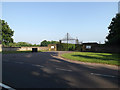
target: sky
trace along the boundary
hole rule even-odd
[[[113,17],[115,17],[116,13],[118,13],[118,3],[116,2],[3,2],[2,5],[2,19],[6,21],[14,32],[14,34],[13,38],[15,42],[28,42],[34,44],[40,44],[41,41],[46,40],[51,40],[58,41],[63,38],[64,38],[67,32],[69,33],[71,37],[76,38],[78,38],[80,42],[99,42],[104,43],[105,39],[105,38],[108,34],[108,27]]]

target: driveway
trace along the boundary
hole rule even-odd
[[[59,53],[66,53],[64,52],[39,52],[37,53],[27,53],[9,54],[3,54],[2,57],[3,62],[2,63],[2,71],[3,69],[2,78],[3,82],[2,83],[6,85],[16,89],[17,88],[118,88],[118,69],[116,68],[112,68],[112,66],[106,66],[108,67],[101,66],[91,65],[79,63],[75,63],[67,61],[66,61],[63,59],[57,58],[58,54]]]

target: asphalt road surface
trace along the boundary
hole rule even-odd
[[[27,53],[9,54],[3,54],[2,57],[2,83],[16,89],[17,88],[118,88],[118,70],[114,68],[109,67],[89,65],[83,64],[78,64],[62,60],[51,56],[51,55],[56,56],[58,55],[58,52],[39,52],[37,53]]]

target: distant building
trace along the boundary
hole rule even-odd
[[[57,49],[57,44],[50,44],[48,45],[49,51],[56,51]]]
[[[95,49],[99,44],[96,42],[89,42],[89,43],[75,44],[75,50],[80,51],[89,51],[87,52],[91,51],[95,51]],[[65,46],[60,44],[50,44],[48,45],[49,51],[54,51],[61,50],[59,51],[63,50],[63,52],[65,48],[67,48],[65,44]]]
[[[95,47],[99,44],[96,42],[90,42],[92,43],[88,42],[90,43],[82,43],[82,51],[95,51]]]

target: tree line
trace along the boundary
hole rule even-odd
[[[43,47],[48,46],[48,44],[56,44],[58,42],[56,41],[50,41],[44,40],[39,44],[33,44],[26,42],[13,42],[3,46],[6,47],[38,47],[42,46]]]
[[[48,46],[48,44],[55,44],[58,42],[56,41],[50,41],[44,40],[39,44],[33,44],[26,42],[16,42],[18,43],[14,42],[14,41],[12,37],[14,35],[14,31],[10,28],[7,22],[4,21],[6,20],[1,20],[0,18],[0,44],[1,44],[5,47],[31,47],[36,46],[34,47],[43,46]]]
[[[116,15],[112,20],[108,28],[109,32],[109,33],[106,37],[107,41],[105,42],[107,45],[120,46],[120,13],[116,14]]]
[[[10,28],[7,22],[4,21],[6,20],[1,20],[0,18],[0,44],[1,44],[5,47],[19,47],[28,46],[26,47],[35,46],[48,46],[48,44],[56,44],[59,42],[55,41],[51,41],[43,40],[40,44],[36,45],[38,44],[32,44],[25,42],[17,42],[19,43],[14,42],[13,38],[11,37],[14,35],[14,31]],[[109,32],[107,36],[106,37],[107,41],[106,39],[105,44],[108,45],[118,46],[120,45],[119,41],[120,43],[120,13],[116,14],[115,18],[114,16],[108,28]]]

